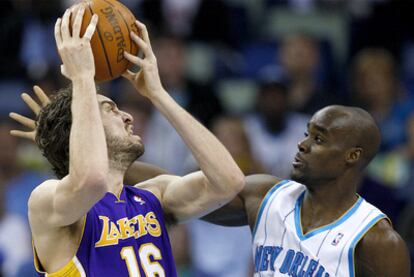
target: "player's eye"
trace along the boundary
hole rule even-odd
[[[323,140],[321,136],[317,135],[316,134],[315,139],[316,143],[320,144],[323,143]]]

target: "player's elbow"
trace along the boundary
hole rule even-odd
[[[233,182],[232,180],[234,191],[237,194],[243,190],[245,186],[245,177],[244,175],[241,171],[237,173],[232,177]]]
[[[224,182],[222,182],[226,185],[222,187],[223,191],[223,195],[226,195],[232,198],[240,192],[242,191],[245,185],[245,177],[243,173],[239,170],[231,174],[229,174]]]

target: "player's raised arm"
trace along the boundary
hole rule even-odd
[[[170,121],[192,152],[202,171],[182,177],[164,175],[150,181],[152,186],[146,186],[158,196],[165,211],[173,216],[176,220],[180,221],[205,214],[220,207],[229,201],[244,187],[244,175],[223,145],[203,126],[173,100],[163,88],[159,78],[157,62],[151,46],[146,28],[142,23],[137,22],[137,26],[142,31],[143,39],[131,33],[132,38],[139,46],[145,57],[141,58],[125,53],[127,59],[141,68],[137,74],[129,71],[124,76],[133,83],[133,84],[140,93],[149,98],[159,111]]]
[[[62,180],[49,180],[39,186],[33,191],[29,200],[29,217],[34,233],[45,228],[67,226],[77,221],[84,216],[94,203],[101,198],[107,190],[105,179],[108,171],[108,158],[105,137],[99,108],[94,80],[95,69],[92,51],[90,45],[90,39],[95,29],[98,20],[97,15],[93,16],[84,36],[80,38],[80,27],[85,9],[81,7],[77,12],[71,35],[69,26],[71,10],[66,11],[62,19],[58,19],[55,26],[55,37],[58,50],[63,62],[62,73],[72,81],[72,90],[71,103],[62,101],[61,105],[67,105],[68,109],[63,112],[71,118],[71,124],[69,142],[68,172],[60,172]],[[42,126],[44,134],[40,134],[38,129],[36,140],[46,148],[52,137],[42,137],[47,134],[48,129],[58,128],[59,124],[65,124],[63,114],[52,114],[49,122],[45,114],[40,114],[40,124],[44,120],[47,124]],[[44,109],[53,109],[52,103]],[[57,146],[65,149],[65,144]],[[60,106],[58,110],[65,110]]]

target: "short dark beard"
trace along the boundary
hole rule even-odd
[[[144,146],[140,144],[134,144],[130,142],[125,141],[115,137],[107,135],[106,141],[107,141],[108,156],[109,162],[109,168],[125,172],[133,162],[141,156],[144,152]]]

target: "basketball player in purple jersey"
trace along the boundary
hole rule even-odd
[[[183,177],[164,175],[143,182],[134,187],[123,186],[123,178],[127,169],[144,151],[140,137],[133,134],[131,116],[117,108],[116,104],[107,97],[97,94],[94,79],[95,70],[90,40],[95,30],[98,18],[94,14],[83,38],[79,35],[84,9],[80,8],[76,15],[69,10],[56,22],[55,35],[58,50],[63,62],[62,72],[72,83],[72,88],[62,91],[46,106],[40,112],[37,124],[36,142],[53,167],[59,180],[47,180],[33,191],[29,200],[29,218],[33,239],[36,269],[43,276],[176,276],[176,272],[165,222],[178,222],[202,216],[230,201],[244,186],[244,176],[228,152],[214,136],[176,103],[163,88],[159,78],[156,59],[152,51],[146,27],[140,23],[136,23],[142,34],[142,39],[132,33],[132,38],[145,55],[143,59],[125,52],[125,58],[140,67],[138,74],[128,71],[125,76],[141,94],[147,97],[172,124],[191,150],[202,170]],[[69,29],[70,15],[75,16],[72,34]],[[13,135],[20,135],[14,130]]]

